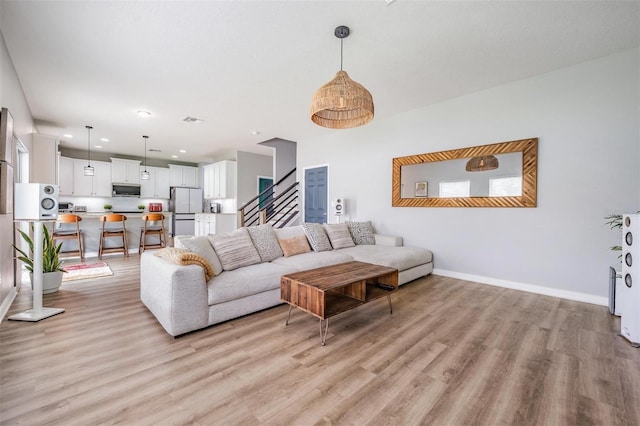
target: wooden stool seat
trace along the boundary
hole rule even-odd
[[[126,257],[128,257],[128,248],[125,222],[127,218],[125,215],[113,213],[99,217],[102,223],[99,246],[99,259],[102,259],[102,255],[105,253],[116,252],[123,252]],[[112,237],[118,237],[122,239],[122,246],[109,248],[104,247],[105,238],[110,238]]]
[[[76,240],[78,248],[75,250],[62,251],[58,254],[62,257],[78,255],[83,262],[84,260],[84,254],[83,237],[82,232],[79,227],[79,222],[83,220],[79,215],[68,213],[58,215],[56,226],[60,226],[59,230],[54,228],[52,235],[54,241],[61,240]],[[69,224],[75,224],[71,227],[65,227]]]
[[[139,245],[139,253],[141,253],[148,248],[162,248],[166,247],[166,234],[164,226],[165,215],[158,213],[150,213],[142,216],[142,220],[144,221],[143,226],[141,229]],[[158,243],[147,243],[146,237],[150,235],[158,235]],[[160,222],[160,225],[153,225],[157,222]]]

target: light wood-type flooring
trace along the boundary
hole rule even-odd
[[[139,256],[126,258],[106,257],[115,274],[111,277],[65,283],[58,293],[44,296],[45,306],[66,308],[66,313],[35,323],[4,321],[0,324],[0,419],[2,424],[43,425],[89,425],[104,424],[147,425],[197,424],[202,425],[266,424],[415,425],[592,425],[640,425],[640,352],[617,335],[619,320],[602,307],[431,275],[403,286],[392,297],[394,314],[390,317],[386,298],[331,318],[326,347],[319,344],[318,319],[294,309],[289,326],[284,325],[288,307],[283,305],[176,338],[169,337],[139,300]],[[9,314],[30,308],[31,290],[23,288]]]

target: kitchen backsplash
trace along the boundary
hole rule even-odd
[[[112,211],[134,211],[138,210],[138,204],[145,204],[145,211],[148,211],[148,206],[150,202],[158,203],[162,203],[164,212],[168,210],[168,200],[164,199],[131,198],[123,197],[106,198],[94,197],[69,197],[61,196],[59,199],[60,202],[70,202],[74,203],[74,206],[87,206],[87,212],[104,212],[104,204],[112,204]]]

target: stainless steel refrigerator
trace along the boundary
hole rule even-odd
[[[173,235],[195,235],[195,213],[203,213],[203,193],[202,189],[194,188],[172,187],[171,190],[169,204],[169,209],[172,213],[172,225]]]
[[[0,305],[8,296],[15,291],[15,284],[16,280],[14,255],[12,246],[15,242],[15,230],[13,220],[13,204],[14,170],[13,166],[14,156],[13,119],[7,108],[2,108],[0,112]]]

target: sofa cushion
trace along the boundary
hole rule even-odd
[[[316,223],[304,223],[302,226],[312,249],[316,252],[319,252],[332,250],[332,246],[322,224]]]
[[[401,246],[403,247],[394,247],[374,245],[360,245],[350,248],[340,249],[339,252],[352,256],[355,260],[394,268],[400,271],[406,270],[432,261],[432,252],[424,248]]]
[[[340,223],[338,224],[325,224],[324,227],[325,229],[331,244],[334,249],[338,249],[356,246],[352,238],[348,228],[345,223]]]
[[[283,252],[281,248],[271,225],[269,224],[263,224],[263,225],[247,227],[251,239],[260,257],[262,262],[268,262],[283,256]]]
[[[210,240],[205,236],[182,236],[174,238],[174,245],[178,248],[184,248],[203,257],[212,267],[216,275],[220,274],[223,270],[222,264],[213,248]]]
[[[276,264],[269,262],[265,262],[241,268],[231,271],[226,271],[210,280],[207,284],[208,300],[208,304],[212,305],[238,299],[244,297],[270,290],[276,289],[280,287],[280,279],[282,275],[297,272],[295,268]]]
[[[286,239],[282,239],[278,240],[283,252],[285,257],[288,257],[296,255],[305,253],[309,253],[311,250],[306,236],[302,235],[303,236],[296,236]]]
[[[229,233],[220,235],[221,234],[210,235],[209,237],[225,271],[231,271],[242,267],[260,263],[261,261],[259,254],[254,246],[246,228],[241,228]]]
[[[353,222],[347,221],[346,223],[347,225],[353,240],[356,245],[375,245],[375,240],[373,227],[371,221],[361,222]]]
[[[335,251],[312,252],[291,257],[284,257],[276,259],[272,263],[295,268],[299,271],[303,271],[331,265],[353,261],[355,259],[346,253],[342,253],[334,250]]]

